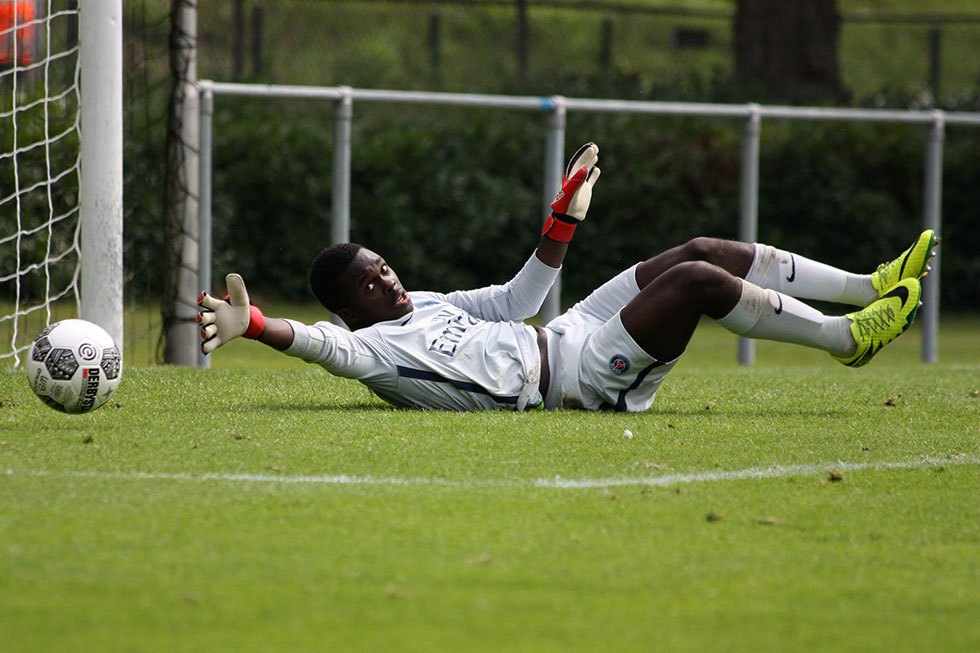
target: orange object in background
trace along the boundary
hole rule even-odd
[[[36,26],[33,22],[36,16],[36,8],[34,0],[2,0],[0,4],[0,65],[7,65],[13,63],[16,43],[16,55],[19,65],[28,65],[33,61]],[[15,31],[15,16],[17,26]]]

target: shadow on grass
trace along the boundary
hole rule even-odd
[[[806,408],[773,409],[761,407],[687,408],[659,407],[655,406],[642,413],[627,413],[612,411],[565,410],[557,411],[527,411],[527,415],[570,414],[605,416],[612,418],[620,418],[626,415],[640,417],[682,417],[687,418],[708,416],[750,418],[817,418],[840,419],[852,417],[854,411],[815,406]],[[253,412],[282,410],[295,411],[351,413],[399,413],[408,415],[419,414],[467,414],[450,411],[403,408],[367,400],[344,403],[316,403],[307,401],[291,402],[264,402],[247,406],[239,405],[228,405],[223,408],[236,412]],[[477,414],[513,414],[508,410],[471,411]]]
[[[289,411],[334,412],[346,413],[355,412],[423,412],[407,409],[402,409],[385,404],[367,401],[362,401],[347,403],[315,403],[306,401],[300,402],[273,402],[269,401],[246,406],[238,404],[224,406],[227,410],[235,412],[251,412],[285,410]]]
[[[659,409],[655,406],[644,414],[652,416],[679,417],[686,418],[708,416],[748,418],[821,418],[840,419],[853,417],[855,411],[830,408],[813,407],[786,409],[770,409],[761,407],[711,408],[693,408],[689,409],[673,408]]]

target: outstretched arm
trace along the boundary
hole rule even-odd
[[[310,326],[293,320],[265,317],[258,308],[251,304],[242,279],[239,274],[229,274],[226,278],[229,295],[224,301],[203,292],[199,297],[202,350],[206,355],[237,337],[255,339],[289,355],[321,366],[332,374],[367,382],[372,380],[390,385],[393,379],[397,382],[397,371],[393,361],[372,342],[344,328],[323,322]]]

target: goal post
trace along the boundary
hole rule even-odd
[[[101,325],[121,347],[123,343],[123,209],[122,0],[0,0],[0,364],[19,366],[34,337],[45,325],[69,317],[80,317]]]
[[[80,129],[81,133],[79,206],[80,234],[80,317],[103,327],[120,347],[123,341],[123,173],[122,0],[101,0],[84,3],[80,14]]]

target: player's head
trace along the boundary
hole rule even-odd
[[[354,329],[366,327],[378,322],[396,319],[413,311],[413,305],[395,273],[379,255],[356,243],[344,243],[325,248],[315,258],[310,269],[310,285],[314,294],[327,309],[341,317],[347,325]]]

